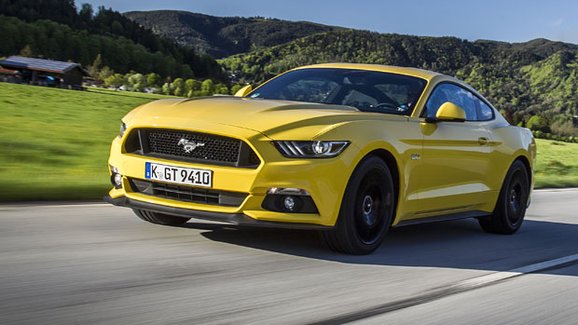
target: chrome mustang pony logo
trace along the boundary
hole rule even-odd
[[[181,138],[178,143],[177,145],[179,146],[183,146],[185,153],[189,153],[196,149],[196,148],[205,146],[205,143],[200,142],[196,142],[183,138]]]

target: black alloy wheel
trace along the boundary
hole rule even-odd
[[[378,172],[374,171],[366,175],[357,194],[355,208],[355,229],[359,238],[364,244],[369,245],[373,244],[380,236],[386,226],[385,220],[382,216],[385,208],[386,210],[388,205],[382,204],[386,201],[391,200],[391,193],[387,193],[390,197],[385,197],[387,191],[385,184],[379,182],[380,176]]]
[[[488,217],[479,218],[479,223],[483,230],[490,233],[505,234],[513,234],[520,228],[523,222],[526,210],[530,192],[530,182],[526,166],[521,161],[517,160],[511,166],[506,176],[494,211],[492,215]]]
[[[395,208],[395,196],[392,176],[386,163],[378,157],[372,156],[362,161],[355,170],[347,186],[342,202],[339,216],[334,229],[322,232],[323,237],[329,248],[339,252],[358,255],[369,254],[380,246],[391,224]]]

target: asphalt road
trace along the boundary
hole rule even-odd
[[[203,223],[189,223],[187,227],[173,228],[148,224],[136,218],[130,210],[101,204],[64,205],[0,206],[0,324],[287,324],[352,322],[376,324],[578,324],[578,219],[578,190],[536,192],[525,223],[517,235],[505,236],[484,234],[474,220],[403,227],[392,231],[380,249],[372,255],[359,257],[334,254],[324,248],[315,232],[279,230],[241,230]],[[529,273],[527,265],[566,258]]]

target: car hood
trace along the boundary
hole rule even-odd
[[[180,125],[184,119],[191,122],[186,124],[195,127],[195,122],[217,124],[253,130],[272,138],[279,138],[281,134],[301,128],[304,137],[312,138],[339,124],[354,120],[367,119],[366,114],[360,112],[355,108],[347,106],[276,100],[268,100],[221,96],[187,99],[168,99],[155,101],[139,107],[126,116],[124,120],[142,120],[155,121],[155,125],[170,127],[172,121],[178,120]]]

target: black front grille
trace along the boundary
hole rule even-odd
[[[214,161],[230,163],[234,163],[237,161],[240,149],[240,141],[235,139],[215,136],[209,136],[204,134],[163,130],[151,130],[147,132],[149,145],[149,152],[165,155]],[[194,149],[187,153],[184,148],[188,143],[192,143],[191,148]]]
[[[171,199],[186,202],[225,206],[232,206],[236,207],[240,206],[248,194],[234,192],[220,191],[209,189],[196,188],[188,186],[176,185],[158,182],[153,182],[139,179],[129,178],[129,182],[133,191],[139,193],[145,194],[157,197]]]
[[[237,139],[214,135],[201,133],[162,129],[136,129],[131,132],[127,139],[125,146],[126,151],[132,153],[136,153],[148,156],[164,158],[181,161],[187,161],[221,165],[255,168],[260,164],[260,160],[254,151],[244,142]]]

